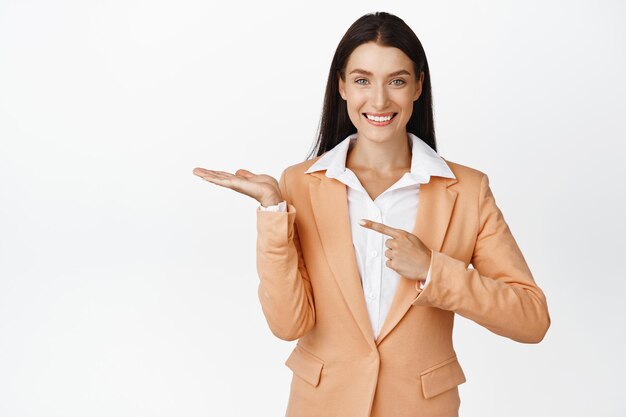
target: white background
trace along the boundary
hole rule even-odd
[[[283,364],[295,342],[280,341],[270,333],[258,302],[255,257],[257,201],[193,176],[193,167],[231,171],[241,168],[278,177],[285,167],[303,161],[314,142],[330,60],[340,39],[352,22],[365,13],[383,10],[399,15],[416,33],[425,48],[431,71],[440,155],[489,174],[491,187],[538,283],[546,294],[553,325],[540,345],[521,344],[499,336],[458,315],[453,339],[468,381],[460,386],[461,416],[624,416],[624,266],[624,153],[626,101],[626,5],[617,1],[451,1],[290,3],[183,1],[0,1],[0,415],[10,417],[41,416],[278,416],[284,413],[292,372]]]

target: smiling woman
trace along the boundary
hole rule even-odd
[[[257,269],[259,277],[258,297],[271,332],[279,338],[299,341],[285,363],[293,373],[286,415],[290,417],[325,416],[358,417],[457,417],[460,405],[458,386],[467,381],[451,341],[455,314],[462,315],[496,334],[524,343],[540,343],[551,324],[545,296],[536,283],[491,191],[486,173],[442,158],[436,151],[429,68],[421,42],[402,19],[384,12],[365,15],[353,23],[339,43],[330,67],[315,157],[285,168],[278,181],[270,176],[239,169],[235,174],[196,168],[193,174],[256,199],[261,204],[257,210]]]
[[[342,99],[346,101],[349,117],[361,137],[366,136],[373,141],[387,140],[393,136],[396,143],[402,143],[406,137],[406,126],[411,118],[413,111],[413,104],[421,95],[424,72],[420,72],[419,77],[414,74],[413,64],[409,57],[398,48],[387,46],[382,46],[374,42],[368,42],[357,47],[351,54],[346,66],[347,75],[338,77],[338,88]],[[370,128],[366,125],[372,125],[378,127],[391,126],[387,129]],[[392,71],[396,68],[400,70]]]

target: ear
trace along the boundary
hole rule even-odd
[[[345,89],[345,83],[338,74],[337,76],[338,80],[338,89],[341,96],[344,101],[346,100]]]
[[[422,90],[422,86],[424,78],[424,71],[420,72],[420,77],[418,81],[417,82],[416,91],[414,96],[413,101],[415,101],[420,97]]]

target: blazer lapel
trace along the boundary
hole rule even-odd
[[[426,246],[434,251],[440,251],[446,234],[458,192],[453,189],[447,188],[459,181],[454,178],[432,176],[429,182],[420,186],[416,223],[413,232]],[[416,281],[400,277],[396,292],[385,321],[376,342],[377,346],[389,334],[407,312],[418,293],[415,288]]]
[[[337,180],[326,177],[323,171],[310,173],[320,180],[311,182],[309,190],[314,216],[324,253],[334,277],[351,312],[356,322],[367,342],[372,348],[376,349],[374,337],[366,306],[353,245],[351,228],[349,220],[349,212],[346,185]]]

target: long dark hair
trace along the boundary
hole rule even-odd
[[[345,81],[345,72],[348,59],[352,52],[360,45],[372,41],[382,46],[388,46],[395,47],[401,50],[412,60],[417,80],[420,72],[424,72],[421,95],[413,104],[413,110],[412,115],[406,126],[407,131],[416,135],[437,152],[434,126],[431,87],[429,68],[424,50],[418,38],[408,25],[397,16],[384,12],[376,12],[363,15],[351,25],[339,43],[332,61],[328,77],[320,123],[318,127],[317,138],[313,149],[307,158],[314,154],[318,156],[331,149],[349,135],[358,131],[349,118],[346,103],[339,94],[338,85],[338,76]]]

